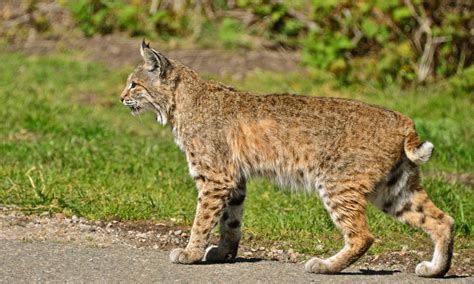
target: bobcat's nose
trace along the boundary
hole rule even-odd
[[[120,99],[123,104],[124,99],[125,98],[120,98]]]

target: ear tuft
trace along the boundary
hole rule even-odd
[[[150,48],[150,44],[148,43],[146,43],[145,38],[143,38],[141,46],[143,47],[141,48]]]
[[[148,44],[145,42],[145,38],[143,38],[140,48],[140,53],[143,58],[145,55],[145,54],[144,50],[146,49],[150,49],[150,45],[148,42]]]

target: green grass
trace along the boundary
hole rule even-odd
[[[39,211],[44,210],[80,215],[95,219],[121,218],[131,220],[141,219],[170,220],[181,225],[190,225],[194,215],[196,191],[187,170],[185,160],[175,144],[170,130],[157,124],[151,115],[142,115],[142,121],[132,116],[118,101],[129,70],[110,70],[99,64],[75,60],[69,56],[31,58],[18,54],[0,53],[0,98],[4,105],[0,110],[0,158],[0,204],[17,204],[26,210]],[[474,118],[472,114],[472,94],[452,95],[448,83],[413,91],[401,91],[397,89],[381,90],[370,87],[340,87],[329,76],[322,74],[311,74],[305,77],[300,74],[279,75],[257,72],[243,81],[224,80],[245,89],[263,92],[294,92],[315,95],[344,96],[382,105],[405,113],[414,118],[421,136],[435,143],[437,151],[432,160],[423,169],[425,175],[423,183],[436,204],[456,219],[457,249],[473,247],[472,237],[474,204],[472,186],[455,177],[468,174],[472,178]],[[318,253],[327,253],[341,246],[341,239],[317,197],[305,194],[289,194],[262,180],[254,180],[249,183],[249,196],[246,207],[244,232],[254,234],[258,240],[283,241],[305,252],[318,252],[314,247],[320,243],[326,248]],[[418,231],[397,223],[371,207],[368,212],[371,230],[381,241],[371,251],[399,248],[403,245],[415,246],[428,244],[428,238]]]

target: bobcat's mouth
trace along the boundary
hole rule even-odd
[[[130,105],[128,106],[130,110],[135,111],[137,111],[143,108],[137,105]]]

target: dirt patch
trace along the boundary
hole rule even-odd
[[[116,33],[104,36],[85,37],[75,28],[70,14],[64,7],[53,1],[44,0],[39,2],[34,10],[29,9],[26,2],[7,0],[0,4],[0,34],[7,42],[7,50],[23,52],[32,55],[42,55],[60,53],[68,53],[79,54],[87,60],[102,62],[113,68],[129,65],[134,65],[141,60],[139,54],[139,48],[142,38],[131,38],[125,34]],[[191,43],[186,43],[186,49],[176,44],[155,41],[151,43],[152,47],[202,73],[241,78],[250,71],[257,69],[261,70],[284,73],[300,70],[299,54],[292,51],[260,48],[251,50],[245,49],[238,50],[204,49],[195,46]],[[38,19],[46,19],[49,24],[44,32],[38,24]]]
[[[293,52],[266,50],[233,50],[186,48],[172,48],[168,44],[160,42],[152,42],[151,46],[161,51],[167,56],[177,60],[203,74],[209,74],[223,76],[230,76],[237,79],[241,79],[248,73],[255,70],[269,71],[278,73],[299,72],[304,71],[300,66],[299,54]],[[19,40],[8,45],[6,50],[23,52],[29,55],[44,55],[61,53],[65,52],[75,54],[89,61],[102,62],[112,68],[120,68],[124,66],[133,66],[140,62],[139,47],[142,39],[130,38],[125,35],[117,34],[87,38],[78,35],[59,38],[47,38],[36,33],[25,40]]]
[[[95,221],[76,216],[68,217],[61,214],[52,214],[45,212],[38,214],[26,214],[18,208],[10,207],[4,207],[0,206],[0,240],[20,240],[28,242],[37,241],[82,244],[99,247],[118,246],[124,246],[139,249],[168,251],[176,247],[184,247],[189,239],[189,228],[155,221],[127,221],[123,222],[119,220],[101,221]],[[404,272],[413,272],[417,263],[430,257],[428,252],[403,250],[394,252],[386,252],[375,255],[366,255],[354,265],[354,268],[384,270],[396,270]],[[312,256],[300,253],[284,244],[259,241],[248,235],[245,236],[239,249],[239,256],[246,258],[255,258],[285,262],[302,263]],[[462,275],[474,275],[473,248],[454,254],[453,265],[449,274],[461,276]],[[210,242],[215,243],[219,240],[215,234]]]
[[[26,129],[20,129],[20,130],[13,132],[11,132],[7,135],[5,140],[9,142],[11,142],[30,141],[30,142],[39,140],[41,138],[41,134],[32,132]]]
[[[441,178],[449,182],[456,183],[460,183],[472,189],[474,189],[474,176],[469,173],[450,173],[440,172],[442,173],[437,173],[436,176]]]

